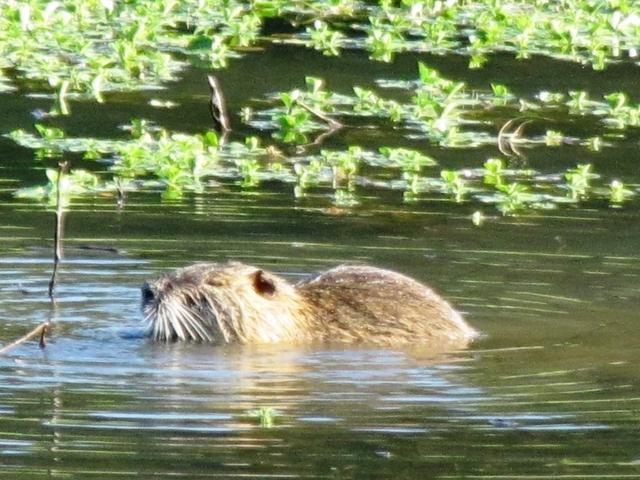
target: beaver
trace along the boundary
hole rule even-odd
[[[145,283],[142,289],[142,305],[149,336],[158,341],[203,341],[216,343],[333,342],[354,342],[383,344],[432,342],[466,344],[478,334],[446,301],[425,285],[399,273],[370,266],[339,266],[293,285],[281,277],[265,270],[237,262],[222,263],[198,263],[175,271]]]

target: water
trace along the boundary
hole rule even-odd
[[[48,318],[55,324],[44,350],[28,342],[0,359],[0,477],[13,479],[58,478],[618,478],[640,478],[637,425],[639,411],[637,306],[640,301],[640,212],[636,199],[619,209],[597,200],[517,217],[492,216],[479,228],[469,220],[477,205],[455,204],[434,193],[415,204],[403,204],[401,193],[362,186],[362,204],[352,210],[337,208],[318,191],[308,199],[294,199],[290,186],[273,182],[245,191],[232,181],[177,200],[161,200],[160,191],[131,192],[121,209],[112,197],[75,198],[66,219],[65,259],[60,270],[55,309],[45,296],[51,270],[52,209],[11,197],[12,188],[43,180],[30,152],[0,138],[0,230],[0,338],[7,343]],[[234,258],[276,271],[295,281],[312,272],[344,262],[365,262],[402,271],[436,287],[485,335],[467,351],[433,353],[420,348],[314,347],[216,347],[190,344],[158,345],[140,337],[139,287],[146,277],[196,261],[215,261]],[[73,103],[73,116],[59,122],[74,135],[123,135],[116,127],[134,116],[146,116],[169,128],[200,132],[207,125],[206,88],[201,71],[193,70],[168,92],[112,96],[99,116],[89,113],[93,104]],[[266,67],[242,59],[225,79],[245,82],[229,94],[232,110],[242,104],[242,96],[258,96],[264,86],[250,84],[255,75],[241,76],[241,66],[274,71],[272,63],[290,58],[277,48],[263,57]],[[630,139],[597,157],[599,171],[621,173],[626,183],[640,183]],[[527,161],[543,172],[553,160],[572,166],[585,150],[534,148]],[[47,105],[21,95],[5,96],[14,105],[1,130],[29,126],[29,110]],[[314,61],[269,78],[271,90],[290,88],[292,79],[327,67],[315,54]],[[439,156],[453,168],[476,164],[496,151],[442,151]],[[275,409],[274,427],[265,428],[249,413],[261,408]],[[146,100],[165,97],[182,103],[178,110],[153,110]],[[353,83],[352,73],[336,69],[334,83]],[[400,59],[396,66],[407,75],[416,62]],[[525,82],[525,72],[518,70],[514,82]],[[118,251],[89,249],[85,246],[112,247]],[[449,65],[451,76],[457,71],[455,58]]]

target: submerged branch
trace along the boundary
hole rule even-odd
[[[60,162],[57,180],[56,205],[56,222],[54,236],[54,262],[52,274],[49,284],[48,290],[48,294],[51,301],[55,301],[54,296],[59,262],[62,257],[62,249],[61,245],[63,234],[63,229],[64,213],[62,196],[61,191],[63,176],[69,171],[69,161]]]
[[[299,106],[306,110],[310,113],[326,123],[334,130],[338,129],[343,128],[343,124],[337,121],[321,112],[315,109],[298,99],[297,98],[296,102]]]
[[[335,128],[331,128],[328,130],[322,133],[315,138],[313,142],[297,146],[295,149],[296,154],[301,154],[305,153],[308,149],[312,147],[319,146],[328,138],[332,136],[343,128],[341,124],[340,126]]]
[[[216,131],[223,134],[231,130],[230,123],[222,90],[219,82],[216,77],[212,75],[208,75],[207,77],[211,93],[210,103],[209,104],[211,116],[214,122],[214,127]]]
[[[40,335],[40,347],[44,349],[45,343],[45,334],[51,322],[47,321],[40,324],[32,330],[22,337],[5,346],[0,349],[0,356],[5,354],[14,348],[22,344],[39,335]]]

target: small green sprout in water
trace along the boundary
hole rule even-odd
[[[85,152],[83,155],[83,159],[88,160],[97,160],[101,158],[101,154],[99,150],[99,146],[95,139],[87,139]]]
[[[278,411],[271,407],[262,407],[255,410],[249,410],[246,414],[250,417],[256,418],[258,421],[260,426],[266,428],[270,428],[274,426],[276,417],[278,416]]]
[[[229,54],[229,49],[225,42],[225,38],[221,35],[215,35],[212,39],[209,55],[210,64],[213,69],[221,69],[227,67],[227,61]]]
[[[419,78],[422,84],[427,86],[432,85],[436,85],[442,82],[442,78],[439,74],[437,70],[431,68],[422,62],[418,62],[418,70]]]
[[[390,120],[394,123],[399,123],[402,121],[404,112],[402,105],[395,101],[391,100],[387,100],[383,105],[383,107],[387,114]]]
[[[445,190],[454,195],[456,202],[461,202],[465,193],[467,192],[465,182],[460,173],[461,172],[449,170],[442,170],[441,173],[441,177],[445,183]]]
[[[595,136],[588,139],[588,148],[593,151],[595,152],[599,152],[601,150],[603,142],[601,137],[599,136]]]
[[[394,54],[400,51],[405,42],[399,33],[391,31],[388,25],[385,25],[375,19],[371,19],[371,29],[365,42],[370,54],[371,59],[389,63],[393,60]]]
[[[575,168],[567,170],[564,176],[572,198],[576,199],[580,196],[585,195],[589,187],[590,179],[599,178],[597,174],[592,173],[592,164],[578,164]]]
[[[307,28],[307,32],[310,36],[310,43],[316,51],[317,50],[321,51],[326,56],[338,56],[340,53],[340,49],[344,42],[344,34],[338,31],[332,30],[324,21],[316,20],[313,24],[313,26]]]
[[[501,84],[491,83],[491,86],[496,102],[502,105],[506,104],[507,100],[508,100],[514,96],[506,86]]]
[[[627,102],[627,98],[625,94],[621,92],[617,92],[606,95],[604,97],[608,104],[610,109],[610,113],[614,116],[621,113],[625,110]]]
[[[62,152],[58,144],[59,141],[65,138],[65,134],[63,130],[53,127],[49,127],[39,124],[33,125],[43,141],[43,144],[37,151],[35,156],[41,159],[46,158],[52,158],[61,156]]]
[[[316,108],[324,110],[328,110],[332,108],[331,102],[332,92],[328,91],[324,88],[324,80],[320,78],[311,76],[307,76],[305,79],[307,90],[304,94],[304,99],[308,101]],[[301,99],[302,95],[295,100],[298,101]]]
[[[310,113],[299,106],[297,102],[302,96],[301,90],[294,90],[291,92],[284,92],[280,94],[280,98],[285,107],[285,111],[276,113],[274,119],[279,126],[279,130],[276,135],[287,143],[304,143],[307,141],[305,133],[311,128],[311,117]]]
[[[379,114],[384,113],[384,100],[381,98],[374,92],[370,90],[354,86],[353,88],[356,98],[356,102],[353,108],[355,112],[359,112],[371,114]]]
[[[589,100],[587,91],[569,91],[569,95],[570,99],[567,104],[570,108],[579,111],[584,111],[593,103]]]
[[[65,137],[64,131],[58,128],[52,127],[47,127],[43,125],[39,124],[35,124],[34,126],[37,131],[40,135],[43,140],[48,141],[58,140]]]
[[[502,184],[503,163],[501,159],[495,158],[491,158],[484,162],[484,183],[490,185],[494,185],[498,186]]]
[[[510,184],[505,184],[497,186],[497,188],[501,193],[501,197],[498,206],[499,210],[504,214],[509,214],[523,209],[526,205],[526,201],[529,195],[527,186],[515,182]]]
[[[613,203],[623,203],[626,199],[634,194],[634,192],[626,188],[622,182],[618,180],[613,180],[610,184],[610,201]]]
[[[143,119],[132,119],[129,125],[124,128],[130,131],[131,136],[134,138],[140,138],[144,136],[150,132],[150,124],[147,120]]]
[[[551,104],[555,103],[559,103],[563,101],[565,97],[562,93],[546,91],[542,91],[538,93],[537,97],[541,102]]]
[[[305,196],[305,190],[310,186],[315,186],[318,182],[318,178],[323,168],[322,162],[318,160],[313,160],[307,165],[298,162],[294,164],[293,169],[297,177],[297,184],[294,188],[294,194],[296,198],[299,198]]]
[[[245,137],[245,145],[247,148],[249,152],[258,152],[260,149],[260,141],[258,137],[254,136],[248,136],[250,137]]]
[[[480,48],[477,43],[472,46],[476,52],[471,55],[469,62],[469,69],[479,69],[483,67],[488,61],[488,57],[484,54],[479,52]]]
[[[545,142],[547,146],[559,146],[563,144],[564,140],[564,136],[561,132],[553,130],[547,130],[545,136]]]
[[[379,152],[389,160],[393,166],[399,166],[403,172],[420,172],[423,167],[436,165],[437,163],[434,159],[417,151],[403,148],[380,147]]]
[[[258,176],[260,169],[260,165],[256,159],[252,158],[236,158],[235,162],[238,168],[241,178],[240,185],[245,188],[250,187],[254,187],[259,184],[259,180]]]
[[[60,193],[63,204],[68,204],[70,196],[84,194],[95,191],[99,185],[99,180],[97,176],[85,170],[73,170],[71,173],[63,175],[60,184]],[[30,187],[17,190],[14,194],[15,198],[20,198],[36,200],[48,199],[50,203],[54,203],[57,195],[59,170],[54,169],[47,169],[45,173],[48,181],[47,185],[43,186]]]
[[[403,201],[406,203],[415,203],[418,199],[419,187],[419,183],[421,178],[419,174],[414,172],[403,172],[403,178],[406,183],[406,187],[403,193]]]
[[[336,189],[333,198],[334,205],[341,207],[351,207],[360,204],[356,196],[353,192],[346,189]]]

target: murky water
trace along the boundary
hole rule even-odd
[[[29,343],[0,358],[0,474],[1,478],[635,478],[640,477],[638,435],[640,392],[638,363],[640,284],[640,211],[636,200],[619,209],[598,202],[517,217],[496,217],[475,228],[469,218],[476,207],[427,198],[414,205],[403,204],[400,192],[365,190],[362,204],[350,211],[335,208],[318,196],[296,201],[289,187],[271,183],[246,192],[232,182],[172,202],[160,200],[160,192],[131,193],[122,209],[110,197],[75,200],[66,219],[66,257],[60,270],[55,309],[45,296],[51,270],[53,211],[40,205],[10,198],[14,186],[42,180],[42,172],[33,168],[32,153],[0,137],[0,216],[0,338],[7,343],[49,317],[55,323],[44,351]],[[292,279],[344,262],[365,262],[398,270],[433,285],[463,311],[471,324],[486,334],[470,350],[435,355],[421,349],[388,349],[357,347],[214,347],[207,345],[158,345],[140,337],[139,287],[145,277],[195,261],[237,258],[281,273]],[[206,87],[196,70],[164,96],[183,103],[178,111],[152,110],[143,97],[114,96],[99,116],[90,113],[90,104],[77,104],[66,128],[77,134],[119,135],[117,126],[142,115],[170,128],[199,132],[208,121]],[[600,171],[622,171],[627,183],[638,183],[637,157],[626,143],[598,157]],[[14,95],[2,97],[13,106],[2,130],[29,126],[37,100]],[[453,168],[486,158],[487,152],[444,152]],[[266,429],[249,412],[262,408],[275,409],[274,426]],[[528,160],[543,171],[549,148],[533,149]],[[552,158],[573,166],[580,151],[567,147]],[[292,78],[273,75],[271,89],[290,88],[297,71],[288,70]],[[350,73],[336,70],[336,82],[353,83]],[[251,78],[231,68],[227,82]],[[248,95],[258,95],[261,88],[243,81]],[[231,106],[241,104],[240,93],[229,93]],[[321,63],[305,65],[305,75],[322,68]],[[112,252],[82,248],[88,245],[118,248]],[[271,62],[290,58],[275,50]]]

